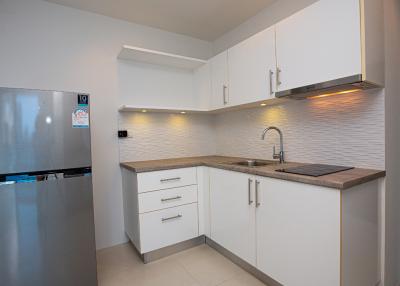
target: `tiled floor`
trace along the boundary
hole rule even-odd
[[[217,286],[266,286],[264,284],[234,264],[211,248],[205,245],[199,246],[152,263],[144,265],[130,243],[103,250],[98,252],[98,266],[99,286]]]

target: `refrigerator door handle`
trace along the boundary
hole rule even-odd
[[[71,169],[63,170],[56,170],[39,172],[29,173],[10,174],[0,175],[0,186],[5,185],[10,185],[22,183],[40,182],[44,181],[61,180],[71,178],[82,177],[87,176],[91,176],[91,167],[86,167],[84,168]]]

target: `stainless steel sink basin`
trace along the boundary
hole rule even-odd
[[[270,165],[277,164],[278,162],[273,161],[255,160],[244,160],[246,161],[235,162],[231,164],[234,165],[245,166],[250,167],[258,167]]]

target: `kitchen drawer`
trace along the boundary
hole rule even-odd
[[[156,191],[139,194],[139,213],[142,213],[159,210],[197,202],[197,185],[191,185],[187,186],[175,188]]]
[[[194,238],[198,236],[198,207],[197,203],[194,203],[173,208],[142,214],[139,215],[140,223],[140,230],[141,252],[142,254],[187,240]]]
[[[185,168],[166,170],[150,172],[140,173],[138,175],[138,192],[140,193],[157,190],[172,188],[190,185],[197,184],[197,175],[196,168]]]

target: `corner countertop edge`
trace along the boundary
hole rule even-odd
[[[314,177],[299,175],[276,172],[275,170],[285,167],[304,165],[304,163],[299,163],[291,162],[283,164],[278,164],[254,168],[232,165],[233,162],[245,160],[247,158],[222,156],[203,156],[199,157],[189,157],[169,159],[141,161],[133,162],[120,162],[121,167],[136,173],[143,173],[157,171],[185,168],[204,166],[249,174],[263,177],[267,177],[289,181],[330,188],[341,190],[345,190],[386,176],[386,171],[369,169],[355,168],[350,170],[332,174],[319,177]]]

